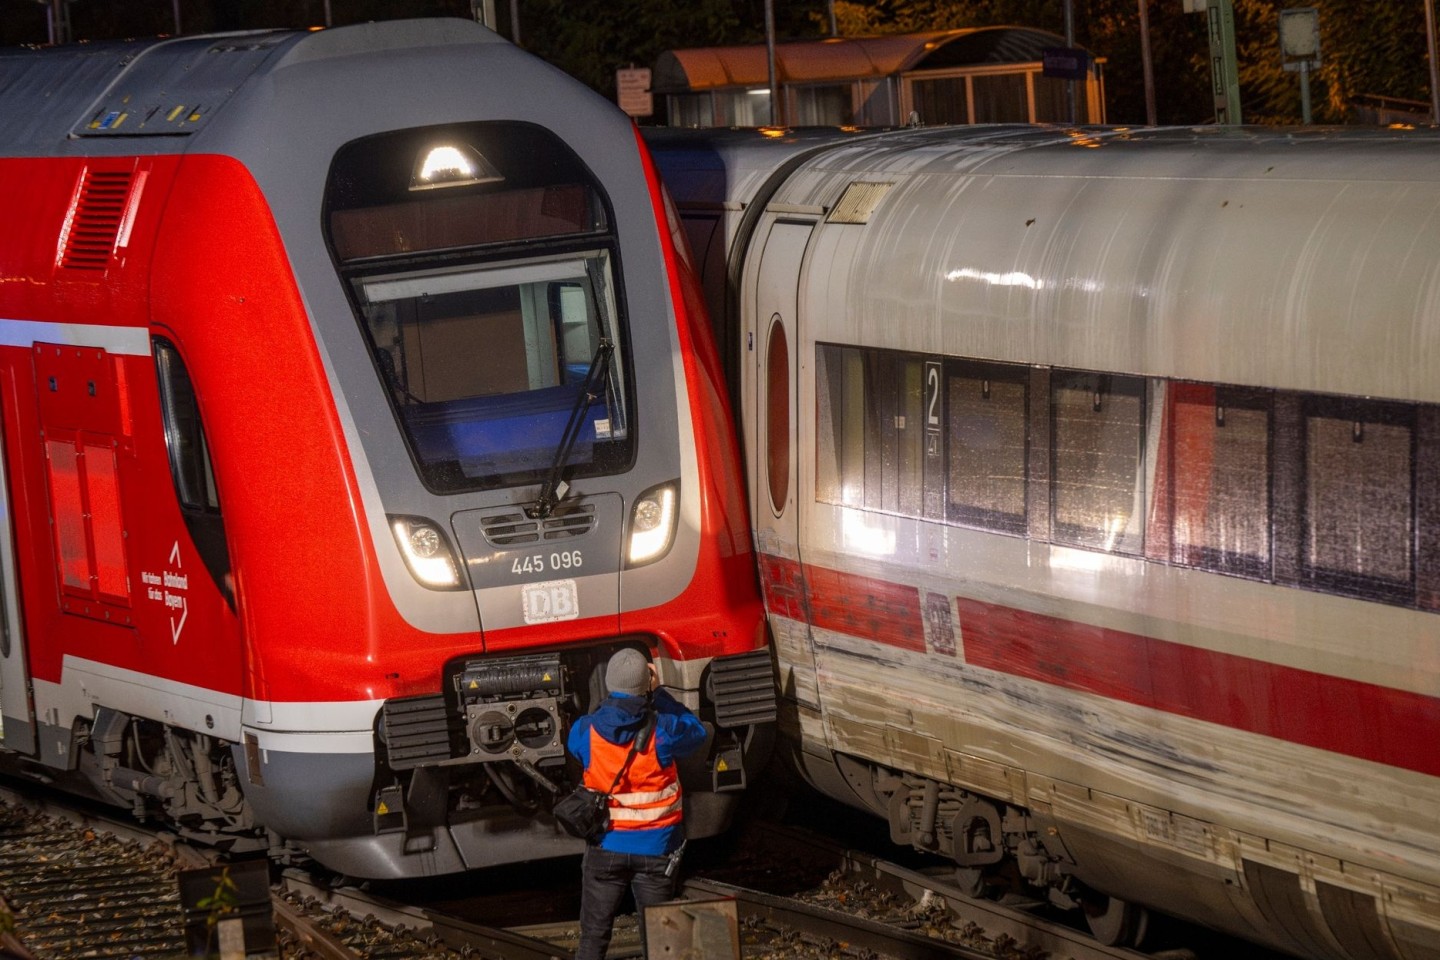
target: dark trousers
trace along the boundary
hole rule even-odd
[[[580,922],[580,939],[574,960],[602,960],[611,941],[613,921],[627,888],[632,891],[640,919],[643,945],[645,907],[668,901],[673,895],[673,878],[663,875],[670,858],[612,852],[596,846],[588,846],[583,859]]]

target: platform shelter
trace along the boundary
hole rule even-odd
[[[1045,75],[1045,56],[1065,47],[1062,36],[1034,28],[999,26],[868,37],[840,37],[775,45],[777,84],[782,102],[772,114],[767,51],[765,44],[669,50],[656,59],[651,90],[664,102],[669,125],[695,127],[783,125],[893,126],[916,120],[927,125],[1009,122],[1105,122],[1103,59],[1085,55],[1070,63],[1084,79],[1074,81],[1075,113],[1072,119],[1065,89],[1072,81]]]

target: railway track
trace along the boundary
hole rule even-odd
[[[795,896],[773,896],[701,876],[686,882],[687,897],[734,896],[743,917],[794,930],[820,941],[841,942],[857,950],[909,960],[946,960],[971,957],[1089,960],[1157,960],[1154,954],[1102,945],[1086,934],[1025,908],[967,897],[943,875],[928,875],[867,853],[838,846],[829,839],[793,829],[755,823],[748,843],[778,859],[817,859],[834,863],[834,870],[817,889]],[[1166,951],[1165,960],[1186,960],[1194,955],[1184,950]]]
[[[159,831],[116,818],[90,813],[71,803],[49,801],[0,787],[0,931],[0,956],[34,960],[82,958],[168,958],[190,956],[177,877],[181,871],[213,867],[218,858]],[[362,922],[341,924],[350,931],[337,934],[333,918],[287,899],[285,891],[276,889],[269,905],[280,932],[281,955],[322,960],[450,959],[455,954],[435,952]]]
[[[0,811],[0,891],[18,943],[39,960],[49,957],[165,957],[183,955],[185,945],[180,905],[171,862],[161,851],[81,823],[70,829],[58,829],[52,817],[9,804]]]
[[[728,960],[732,943],[745,960],[807,960],[843,956],[875,960],[1156,960],[1156,955],[1103,946],[1083,934],[1010,905],[969,899],[942,877],[927,875],[795,830],[759,824],[739,846],[764,853],[748,863],[707,864],[702,856],[682,892],[690,903],[673,909],[696,920],[680,932],[682,939],[657,949],[652,931],[652,960]],[[0,912],[14,915],[16,937],[36,960],[65,957],[165,958],[185,956],[184,926],[175,872],[214,864],[214,855],[139,826],[97,817],[61,803],[38,802],[0,789],[0,897]],[[279,957],[327,960],[450,960],[466,956],[497,960],[569,960],[579,933],[574,921],[504,928],[485,923],[514,913],[498,892],[492,900],[476,895],[468,912],[451,902],[439,907],[395,902],[358,887],[330,885],[300,870],[286,869],[272,886],[270,906],[279,935]],[[641,956],[637,920],[626,916],[618,923],[610,960]],[[808,864],[808,872],[784,878],[782,893],[756,889],[777,864]],[[704,915],[704,904],[724,904],[733,921]],[[716,936],[717,922],[734,924],[733,937]],[[1182,960],[1197,954],[1171,949],[1164,960]],[[830,871],[819,885],[810,881],[817,871]]]

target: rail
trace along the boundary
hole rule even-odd
[[[684,896],[696,899],[727,897],[735,899],[741,918],[756,918],[812,938],[831,941],[899,960],[994,960],[994,954],[950,943],[893,926],[787,898],[763,893],[716,881],[693,879],[684,884]]]

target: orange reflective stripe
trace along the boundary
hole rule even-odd
[[[683,818],[683,796],[676,766],[662,767],[658,760],[654,736],[645,749],[636,753],[610,800],[609,810],[613,829],[645,829],[678,824]],[[630,753],[630,745],[613,744],[591,728],[591,761],[585,772],[584,783],[593,789],[608,792]]]

